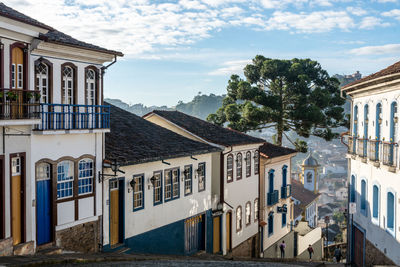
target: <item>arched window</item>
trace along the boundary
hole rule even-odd
[[[351,177],[351,183],[350,188],[351,186],[350,195],[350,202],[354,202],[356,201],[355,196],[356,198],[355,189],[355,177],[353,174]]]
[[[251,222],[251,202],[247,202],[245,208],[245,213],[246,225],[249,225]]]
[[[255,151],[254,156],[254,174],[257,175],[259,174],[259,151]]]
[[[65,104],[74,104],[74,89],[75,91],[74,84],[74,79],[75,79],[74,75],[74,71],[72,67],[68,66],[64,66],[62,73],[63,74],[62,81],[62,103]]]
[[[242,154],[240,153],[237,154],[236,165],[236,176],[237,180],[241,179],[242,177]]]
[[[269,181],[269,191],[267,192],[272,193],[273,193],[274,189],[274,170],[270,170],[269,173],[268,177]]]
[[[269,236],[273,234],[274,226],[274,219],[273,212],[270,212],[268,216],[268,234]]]
[[[381,103],[378,103],[376,106],[376,139],[379,140],[381,139],[381,133],[382,115],[382,110]]]
[[[86,72],[86,104],[89,105],[95,105],[96,103],[96,74],[94,70],[92,69],[87,69]]]
[[[397,104],[396,102],[392,102],[391,107],[390,128],[390,141],[391,143],[395,143],[397,140],[396,141],[397,131],[396,133],[397,125],[397,119],[398,121],[397,114]]]
[[[307,175],[307,183],[312,183],[313,181],[313,174],[310,172],[308,172]]]
[[[372,215],[373,213],[373,218],[378,219],[379,215],[379,189],[377,185],[374,185],[373,188],[373,210]]]
[[[251,175],[251,153],[249,150],[246,154],[246,159],[245,157],[246,165],[246,177],[252,176]]]
[[[236,230],[238,231],[242,230],[242,207],[240,206],[238,206],[236,212]]]
[[[88,194],[93,192],[93,179],[94,171],[93,160],[91,159],[83,159],[79,161],[78,166],[78,193],[79,195]]]
[[[387,229],[394,233],[395,225],[395,208],[394,195],[392,192],[388,192],[387,195]]]
[[[50,180],[51,176],[51,165],[47,163],[41,163],[37,165],[36,170],[36,181]]]
[[[353,134],[356,138],[357,137],[358,131],[358,107],[357,104],[354,108],[354,112],[353,127]]]
[[[365,215],[366,215],[366,192],[367,194],[366,189],[366,182],[367,181],[363,180],[361,182],[361,202],[360,206],[361,212],[362,213]]]
[[[282,186],[285,187],[287,186],[287,167],[285,164],[282,168]]]
[[[234,155],[230,154],[227,157],[227,182],[232,182],[233,180],[233,156]]]
[[[367,139],[368,139],[368,131],[369,115],[369,108],[368,104],[365,104],[364,107],[364,138]]]
[[[57,164],[57,199],[61,199],[71,197],[73,196],[73,192],[74,172],[74,162],[69,160],[65,160]]]
[[[40,92],[41,98],[41,103],[49,103],[49,68],[46,64],[41,62],[37,65],[35,69],[36,83],[36,90]]]
[[[257,221],[259,216],[258,212],[259,214],[258,202],[258,198],[254,200],[254,221]]]

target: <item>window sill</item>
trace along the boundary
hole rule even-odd
[[[141,207],[132,209],[134,210],[132,211],[135,212],[145,209],[144,208],[144,206]]]

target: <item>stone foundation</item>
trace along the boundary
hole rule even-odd
[[[36,252],[35,251],[34,241],[29,241],[31,242],[22,243],[15,246],[14,245],[14,250],[13,254],[16,255],[20,256],[27,255],[32,255]]]
[[[231,256],[235,257],[246,258],[258,258],[259,256],[259,235],[257,234],[242,243],[238,246],[232,249]]]
[[[13,253],[13,239],[11,238],[6,238],[8,239],[4,239],[0,240],[0,256],[11,256]]]
[[[66,251],[70,251],[86,253],[91,252],[98,252],[99,236],[99,220],[82,224],[56,232],[56,245],[62,249]]]
[[[382,252],[377,248],[367,239],[365,239],[365,266],[367,267],[371,267],[377,265],[391,265],[395,266],[394,262],[391,260]]]

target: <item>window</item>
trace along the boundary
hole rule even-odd
[[[154,205],[162,203],[162,172],[160,171],[156,172],[155,171],[152,178],[154,178],[153,195],[154,193],[153,197]]]
[[[307,183],[312,183],[313,181],[313,174],[310,172],[308,172],[307,175]]]
[[[164,185],[165,189],[164,188],[165,195],[165,199],[166,201],[171,199],[172,197],[172,171],[170,170],[166,171],[165,172],[165,181]]]
[[[272,168],[269,172],[269,191],[267,192],[272,193],[274,192],[274,171]]]
[[[258,203],[258,199],[255,199],[254,204],[254,220],[257,221],[258,219],[259,214]]]
[[[205,190],[206,182],[206,167],[205,163],[199,163],[198,168],[198,172],[197,170],[198,176],[198,191],[200,192]]]
[[[73,97],[74,89],[74,73],[72,68],[68,66],[65,66],[63,70],[63,74],[62,93],[63,97],[62,102],[64,104],[73,104],[74,95]]]
[[[236,179],[238,180],[242,178],[242,154],[240,153],[237,154],[236,163]]]
[[[351,177],[351,183],[350,187],[351,185],[350,196],[350,202],[354,202],[356,201],[355,198],[356,194],[355,193],[355,177],[353,174]]]
[[[39,63],[36,67],[35,69],[36,73],[36,91],[40,91],[41,97],[41,103],[49,103],[48,81],[48,67],[47,65],[43,63]]]
[[[193,174],[192,169],[192,165],[188,165],[184,167],[184,195],[190,195],[192,192],[192,180]]]
[[[241,230],[242,228],[242,208],[243,207],[239,206],[236,211],[236,230],[237,232]]]
[[[13,90],[15,87],[15,78],[16,66],[17,65],[13,64],[11,66],[11,83]]]
[[[134,182],[133,203],[133,209],[134,211],[137,210],[144,208],[144,175],[134,175],[133,178]]]
[[[282,168],[282,186],[286,187],[287,185],[287,167],[285,164]]]
[[[366,182],[367,181],[363,180],[361,182],[361,204],[360,206],[361,210],[361,214],[362,212],[365,216],[366,214]]]
[[[93,192],[93,177],[94,173],[93,166],[93,160],[89,159],[83,159],[79,161],[78,166],[79,175],[78,178],[78,193],[79,195],[91,193]]]
[[[179,168],[175,168],[175,169],[166,170],[165,173],[165,201],[177,198],[179,198]]]
[[[22,64],[18,64],[17,67],[17,79],[18,83],[17,84],[17,88],[22,89],[23,87],[23,66]]]
[[[368,125],[369,121],[368,117],[369,113],[369,107],[367,103],[365,106],[364,104],[364,138],[367,139],[368,137]]]
[[[381,136],[381,132],[382,116],[382,108],[381,103],[378,103],[376,106],[376,139],[379,140],[380,140]],[[379,145],[378,142],[377,145]]]
[[[391,110],[390,127],[390,141],[391,143],[395,143],[397,139],[396,140],[397,132],[396,133],[397,126],[397,120],[395,119],[397,116],[397,104],[396,102],[392,102],[391,106]],[[393,162],[393,147],[391,147],[391,155],[392,159],[391,159]]]
[[[373,188],[373,213],[372,211],[373,217],[374,219],[378,219],[379,215],[379,189],[377,185],[374,185]]]
[[[41,163],[37,165],[36,170],[36,180],[39,181],[46,180],[50,180],[51,175],[51,171],[50,164],[46,163]]]
[[[173,169],[172,172],[172,196],[174,199],[179,197],[179,169]]]
[[[73,196],[73,192],[74,170],[74,163],[71,161],[67,160],[61,162],[57,164],[57,199],[61,199],[71,197]]]
[[[255,175],[258,175],[259,173],[259,151],[255,151],[254,156],[254,171]]]
[[[87,69],[86,74],[86,101],[87,105],[93,105],[97,104],[95,102],[96,84],[96,75],[95,71],[91,69]]]
[[[354,108],[354,113],[353,128],[353,134],[356,138],[357,137],[358,131],[358,107],[357,104]]]
[[[282,227],[286,226],[287,216],[287,214],[286,213],[282,213]]]
[[[246,154],[245,163],[246,161],[246,177],[252,176],[251,175],[251,153],[249,150]]]
[[[270,212],[270,213],[268,217],[268,234],[270,237],[273,233],[274,226],[273,223],[274,223],[273,218],[274,220],[273,216],[273,212]]]
[[[249,202],[247,202],[245,208],[245,215],[246,225],[249,225],[251,222],[251,203]]]
[[[13,176],[20,175],[21,173],[21,158],[19,157],[13,157],[12,160],[12,174]]]
[[[395,210],[394,195],[392,192],[388,192],[387,197],[387,227],[394,235],[395,217]]]
[[[234,155],[230,154],[227,157],[227,182],[232,182],[233,180],[233,156]]]

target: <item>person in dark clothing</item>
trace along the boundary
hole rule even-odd
[[[312,255],[314,252],[312,247],[310,243],[309,246],[307,249],[309,253],[309,259],[311,262],[312,256]]]
[[[284,258],[285,256],[285,251],[286,245],[284,239],[280,245],[281,258]]]
[[[335,250],[334,253],[334,257],[336,258],[336,262],[337,262],[339,263],[342,257],[342,253],[339,245]]]

